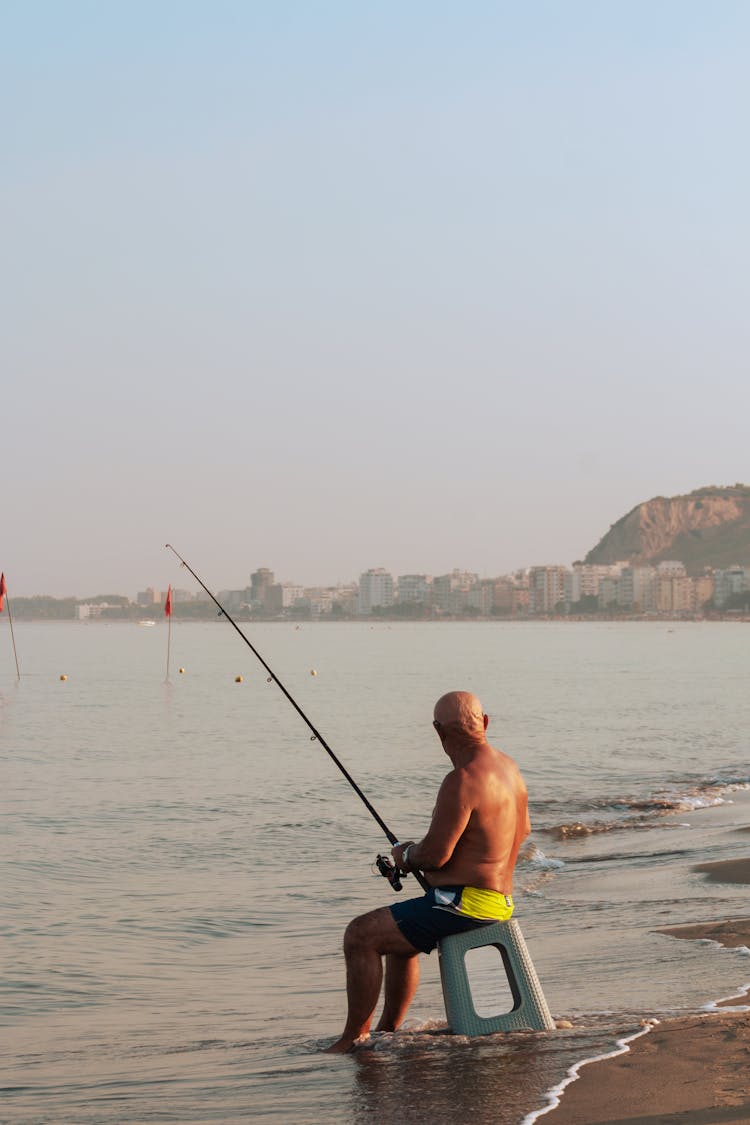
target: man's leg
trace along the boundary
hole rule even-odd
[[[402,1023],[418,986],[420,971],[418,953],[405,956],[393,953],[386,956],[385,985],[385,1003],[381,1017],[376,1028],[377,1031],[395,1031]]]
[[[344,951],[346,960],[348,1013],[346,1025],[341,1038],[326,1050],[337,1053],[348,1051],[357,1040],[367,1036],[378,1000],[383,976],[382,955],[391,955],[404,959],[416,959],[418,951],[402,936],[388,907],[382,907],[354,919],[347,928],[344,939]],[[399,981],[409,983],[414,973],[397,973],[396,982],[392,987],[395,993]],[[394,996],[391,1009],[403,1014],[408,1006]]]

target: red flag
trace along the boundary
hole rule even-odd
[[[165,615],[168,617],[172,615],[172,590],[170,585],[168,589],[166,600],[164,608]]]
[[[0,576],[0,612],[4,611],[3,610],[4,598],[7,592],[7,588],[3,572]]]

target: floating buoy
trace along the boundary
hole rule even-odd
[[[68,677],[67,676],[66,674],[61,674],[59,678],[60,678],[60,681],[66,681]]]
[[[314,668],[310,670],[310,675],[313,676],[317,676],[317,672]]]
[[[237,683],[242,683],[243,679],[242,675],[237,675],[234,682]]]
[[[185,668],[184,667],[180,667],[179,670],[179,674],[184,674],[185,670]]]

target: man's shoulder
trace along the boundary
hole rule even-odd
[[[474,776],[485,781],[492,777],[495,784],[510,794],[517,794],[526,790],[525,784],[521,773],[514,759],[504,752],[493,747],[488,744],[488,753],[478,757],[475,761]]]
[[[496,760],[502,767],[506,768],[521,777],[520,770],[517,763],[514,758],[507,753],[495,747],[489,747],[494,753]]]
[[[513,759],[506,753],[486,742],[480,749],[475,757],[475,761],[480,767],[495,770],[517,770],[517,767]]]
[[[469,760],[455,767],[445,778],[445,782],[458,786],[462,786],[486,779],[488,775],[501,775],[505,773],[507,767],[492,747],[487,744],[478,748]]]

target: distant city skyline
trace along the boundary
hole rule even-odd
[[[527,619],[542,616],[581,619],[595,614],[702,619],[706,616],[750,614],[750,566],[704,568],[700,574],[690,575],[684,562],[673,559],[652,564],[576,562],[572,568],[552,565],[528,567],[509,575],[480,579],[478,574],[457,569],[442,575],[411,574],[394,576],[383,568],[369,568],[356,582],[317,587],[277,581],[271,569],[262,567],[251,574],[250,584],[237,590],[219,589],[211,594],[201,586],[197,592],[170,586],[165,592],[152,587],[138,592],[135,600],[117,594],[89,599],[20,598],[15,604],[21,619],[156,623],[152,618],[162,609],[165,615],[195,621],[215,617],[215,601],[229,617],[236,613],[243,620],[321,620],[384,617],[404,620],[465,619],[469,617]]]
[[[348,612],[367,615],[372,609],[404,601],[436,605],[445,612],[460,613],[466,606],[488,615],[500,607],[551,613],[560,601],[571,605],[588,596],[625,607],[635,603],[660,612],[679,610],[693,612],[714,596],[719,607],[732,595],[750,590],[750,566],[739,561],[732,567],[706,568],[702,576],[689,577],[684,562],[677,557],[656,563],[638,563],[624,559],[611,563],[535,564],[488,577],[456,566],[445,573],[429,572],[394,573],[383,567],[368,568],[356,578],[334,582],[315,583],[285,579],[267,567],[258,567],[240,587],[214,586],[211,591],[228,608],[256,603],[279,613],[311,598],[314,615],[329,612],[334,601],[349,601]],[[208,593],[192,579],[186,586],[146,586],[134,595],[112,590],[69,599],[80,602],[108,597],[147,607],[162,605],[170,588],[174,605],[196,600],[211,601]],[[41,590],[34,595],[19,595],[20,599],[55,597]],[[523,597],[510,596],[511,590],[527,592]]]
[[[513,4],[506,0],[463,7],[440,0],[360,5],[332,2],[103,4],[42,1],[4,6],[2,86],[4,246],[2,275],[4,402],[0,560],[12,595],[85,596],[182,582],[163,544],[170,540],[210,586],[239,587],[257,560],[311,583],[344,581],[377,564],[397,573],[448,572],[457,564],[489,577],[548,559],[565,566],[592,548],[611,523],[644,499],[748,478],[747,278],[750,153],[742,140],[750,91],[750,6],[729,0],[717,10],[695,0]]]

